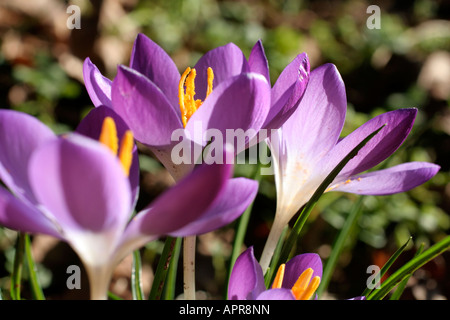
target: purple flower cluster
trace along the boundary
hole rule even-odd
[[[0,110],[0,178],[6,187],[0,187],[0,222],[3,226],[24,232],[48,234],[69,243],[79,255],[88,271],[94,290],[93,298],[104,298],[111,274],[116,264],[128,254],[148,242],[165,235],[181,237],[201,234],[223,227],[238,218],[254,199],[258,190],[258,182],[244,178],[233,178],[233,165],[228,163],[196,163],[197,158],[188,163],[174,163],[172,153],[176,143],[172,135],[177,130],[190,139],[193,145],[207,146],[206,130],[213,129],[225,135],[229,129],[248,131],[245,149],[266,138],[272,153],[277,191],[277,208],[274,231],[284,227],[330,172],[359,142],[381,125],[387,125],[344,168],[327,190],[375,195],[390,194],[406,191],[428,181],[440,168],[434,164],[418,162],[401,164],[387,169],[361,174],[386,159],[402,144],[411,130],[417,109],[401,109],[383,114],[371,120],[341,140],[340,136],[344,123],[347,104],[344,84],[335,66],[328,63],[310,72],[308,56],[300,53],[283,71],[271,87],[268,64],[261,41],[256,43],[247,59],[239,48],[231,43],[208,52],[199,59],[195,66],[180,74],[174,62],[164,50],[143,34],[139,34],[135,41],[129,66],[120,65],[114,80],[107,79],[87,57],[84,64],[84,77],[86,88],[95,107],[81,122],[75,132],[57,136],[45,125],[32,116],[11,110]],[[280,270],[272,289],[265,288],[263,274],[268,265],[266,260],[259,265],[254,258],[252,249],[247,249],[236,262],[229,284],[229,299],[307,299],[312,298],[321,276],[322,268],[319,256],[312,254],[299,255],[288,262]],[[139,159],[134,139],[150,149],[174,178],[175,184],[140,212],[134,213],[139,187]],[[226,144],[219,155],[225,158],[234,157],[242,150]],[[260,135],[264,130],[272,132],[269,136]],[[271,238],[278,240],[279,234],[275,231]],[[197,134],[198,124],[203,131]]]

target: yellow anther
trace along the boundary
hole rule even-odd
[[[99,141],[111,150],[115,157],[117,155],[121,164],[125,174],[128,176],[132,161],[132,153],[134,145],[134,139],[133,135],[130,130],[126,131],[120,143],[120,151],[119,146],[117,131],[115,123],[112,117],[105,117],[103,122],[101,131]]]
[[[99,141],[100,142],[106,146],[112,151],[114,155],[117,155],[118,147],[118,140],[116,126],[114,120],[110,117],[106,117],[103,122],[101,132],[100,134]]]
[[[281,288],[284,276],[285,270],[285,264],[282,264],[278,269],[276,276],[272,285],[272,289]]]
[[[314,272],[312,268],[308,268],[301,274],[291,289],[292,292],[296,300],[309,300],[317,289],[320,283],[320,277],[316,276],[311,280],[311,278]],[[279,268],[275,277],[274,281],[272,285],[272,289],[282,288],[283,281],[285,272],[285,264],[281,264]]]
[[[301,296],[298,297],[297,300],[309,300],[313,295],[317,289],[320,283],[320,277],[316,276],[311,280],[311,281],[306,289]]]
[[[191,116],[196,112],[203,102],[199,99],[195,100],[195,84],[196,70],[188,67],[181,76],[179,84],[179,102],[183,126],[186,127],[186,125]],[[208,67],[207,72],[207,89],[206,98],[212,92],[213,88],[213,83],[214,75],[212,69]]]
[[[292,288],[292,292],[298,301],[300,296],[301,297],[306,290],[313,274],[313,270],[310,268],[308,268],[301,274],[297,280]]]
[[[213,87],[214,74],[212,68],[210,67],[208,67],[207,72],[207,90],[206,97],[207,97],[212,93]]]
[[[134,138],[132,132],[129,130],[127,130],[124,135],[121,141],[120,149],[119,154],[118,156],[123,169],[125,174],[128,176],[132,162],[132,155],[134,144]]]

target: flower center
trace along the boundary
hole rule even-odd
[[[195,82],[196,72],[195,68],[187,68],[184,72],[181,77],[179,84],[179,102],[181,113],[182,122],[185,128],[187,123],[190,118],[201,105],[204,102],[199,99],[195,100],[194,98],[195,94]],[[214,75],[212,68],[209,67],[207,70],[207,90],[205,100],[212,91]]]
[[[120,149],[118,139],[116,126],[114,120],[110,117],[106,117],[103,122],[101,131],[99,139],[99,142],[103,144],[109,148],[115,156],[118,156],[120,162],[125,174],[128,176],[132,161],[133,154],[132,156],[134,138],[132,132],[129,130],[126,131],[120,143]]]
[[[314,272],[312,268],[308,268],[301,274],[291,289],[293,294],[297,300],[309,300],[317,289],[320,283],[320,277],[316,276],[310,280]],[[279,268],[272,286],[272,288],[281,288],[284,276],[285,270],[285,264],[281,264]]]

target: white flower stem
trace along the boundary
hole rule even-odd
[[[96,266],[86,266],[86,270],[88,274],[89,281],[90,287],[90,296],[91,300],[107,300],[107,295],[111,278],[112,270],[109,268],[104,268]]]
[[[274,253],[280,238],[286,225],[284,220],[277,218],[280,216],[276,213],[275,218],[268,237],[259,262],[261,266],[264,275],[268,269]]]
[[[184,238],[183,251],[183,264],[184,286],[184,298],[187,300],[195,300],[195,254],[196,236],[189,236]]]

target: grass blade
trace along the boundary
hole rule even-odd
[[[175,291],[178,265],[181,249],[182,242],[182,238],[178,237],[176,240],[175,245],[173,251],[172,257],[169,264],[169,268],[166,280],[166,284],[164,287],[164,300],[174,300],[175,296]]]
[[[133,253],[133,263],[132,267],[131,284],[133,300],[143,300],[144,296],[142,288],[142,277],[141,279],[142,272],[142,268],[140,252],[139,250],[135,250]]]
[[[362,204],[364,197],[360,196],[355,204],[352,209],[343,226],[335,240],[332,246],[332,249],[330,255],[325,264],[323,272],[321,281],[318,289],[316,292],[319,298],[327,288],[336,265],[339,257],[342,252],[346,239],[347,241],[348,236],[356,224],[362,212]]]
[[[413,237],[409,237],[405,244],[396,251],[388,260],[383,266],[380,271],[379,278],[380,280],[384,275],[389,269],[395,261],[406,248],[412,238]],[[367,287],[366,288],[361,295],[367,297],[374,289],[375,288],[371,288]]]
[[[159,261],[157,267],[155,274],[151,291],[149,295],[149,300],[158,300],[161,298],[165,282],[172,256],[177,240],[177,238],[172,237],[168,236],[165,241],[165,244]]]
[[[28,270],[32,292],[35,300],[45,300],[45,297],[41,286],[38,279],[37,272],[37,268],[32,255],[31,249],[31,245],[30,236],[27,234],[25,234],[25,253]]]
[[[13,271],[11,275],[11,280],[10,295],[13,300],[21,300],[21,285],[23,266],[24,257],[25,243],[25,235],[19,232],[16,244],[15,255],[14,260]]]
[[[390,300],[399,300],[410,278],[412,274],[408,275],[403,281],[401,281],[394,293],[391,295]],[[422,253],[424,246],[423,242],[418,249],[415,255],[416,258],[420,253]]]
[[[432,260],[436,257],[449,249],[450,245],[450,236],[446,236],[445,238],[438,242],[428,249],[412,259],[400,268],[388,278],[383,282],[378,290],[374,290],[367,298],[369,300],[382,300],[392,289],[418,269],[428,262]]]

